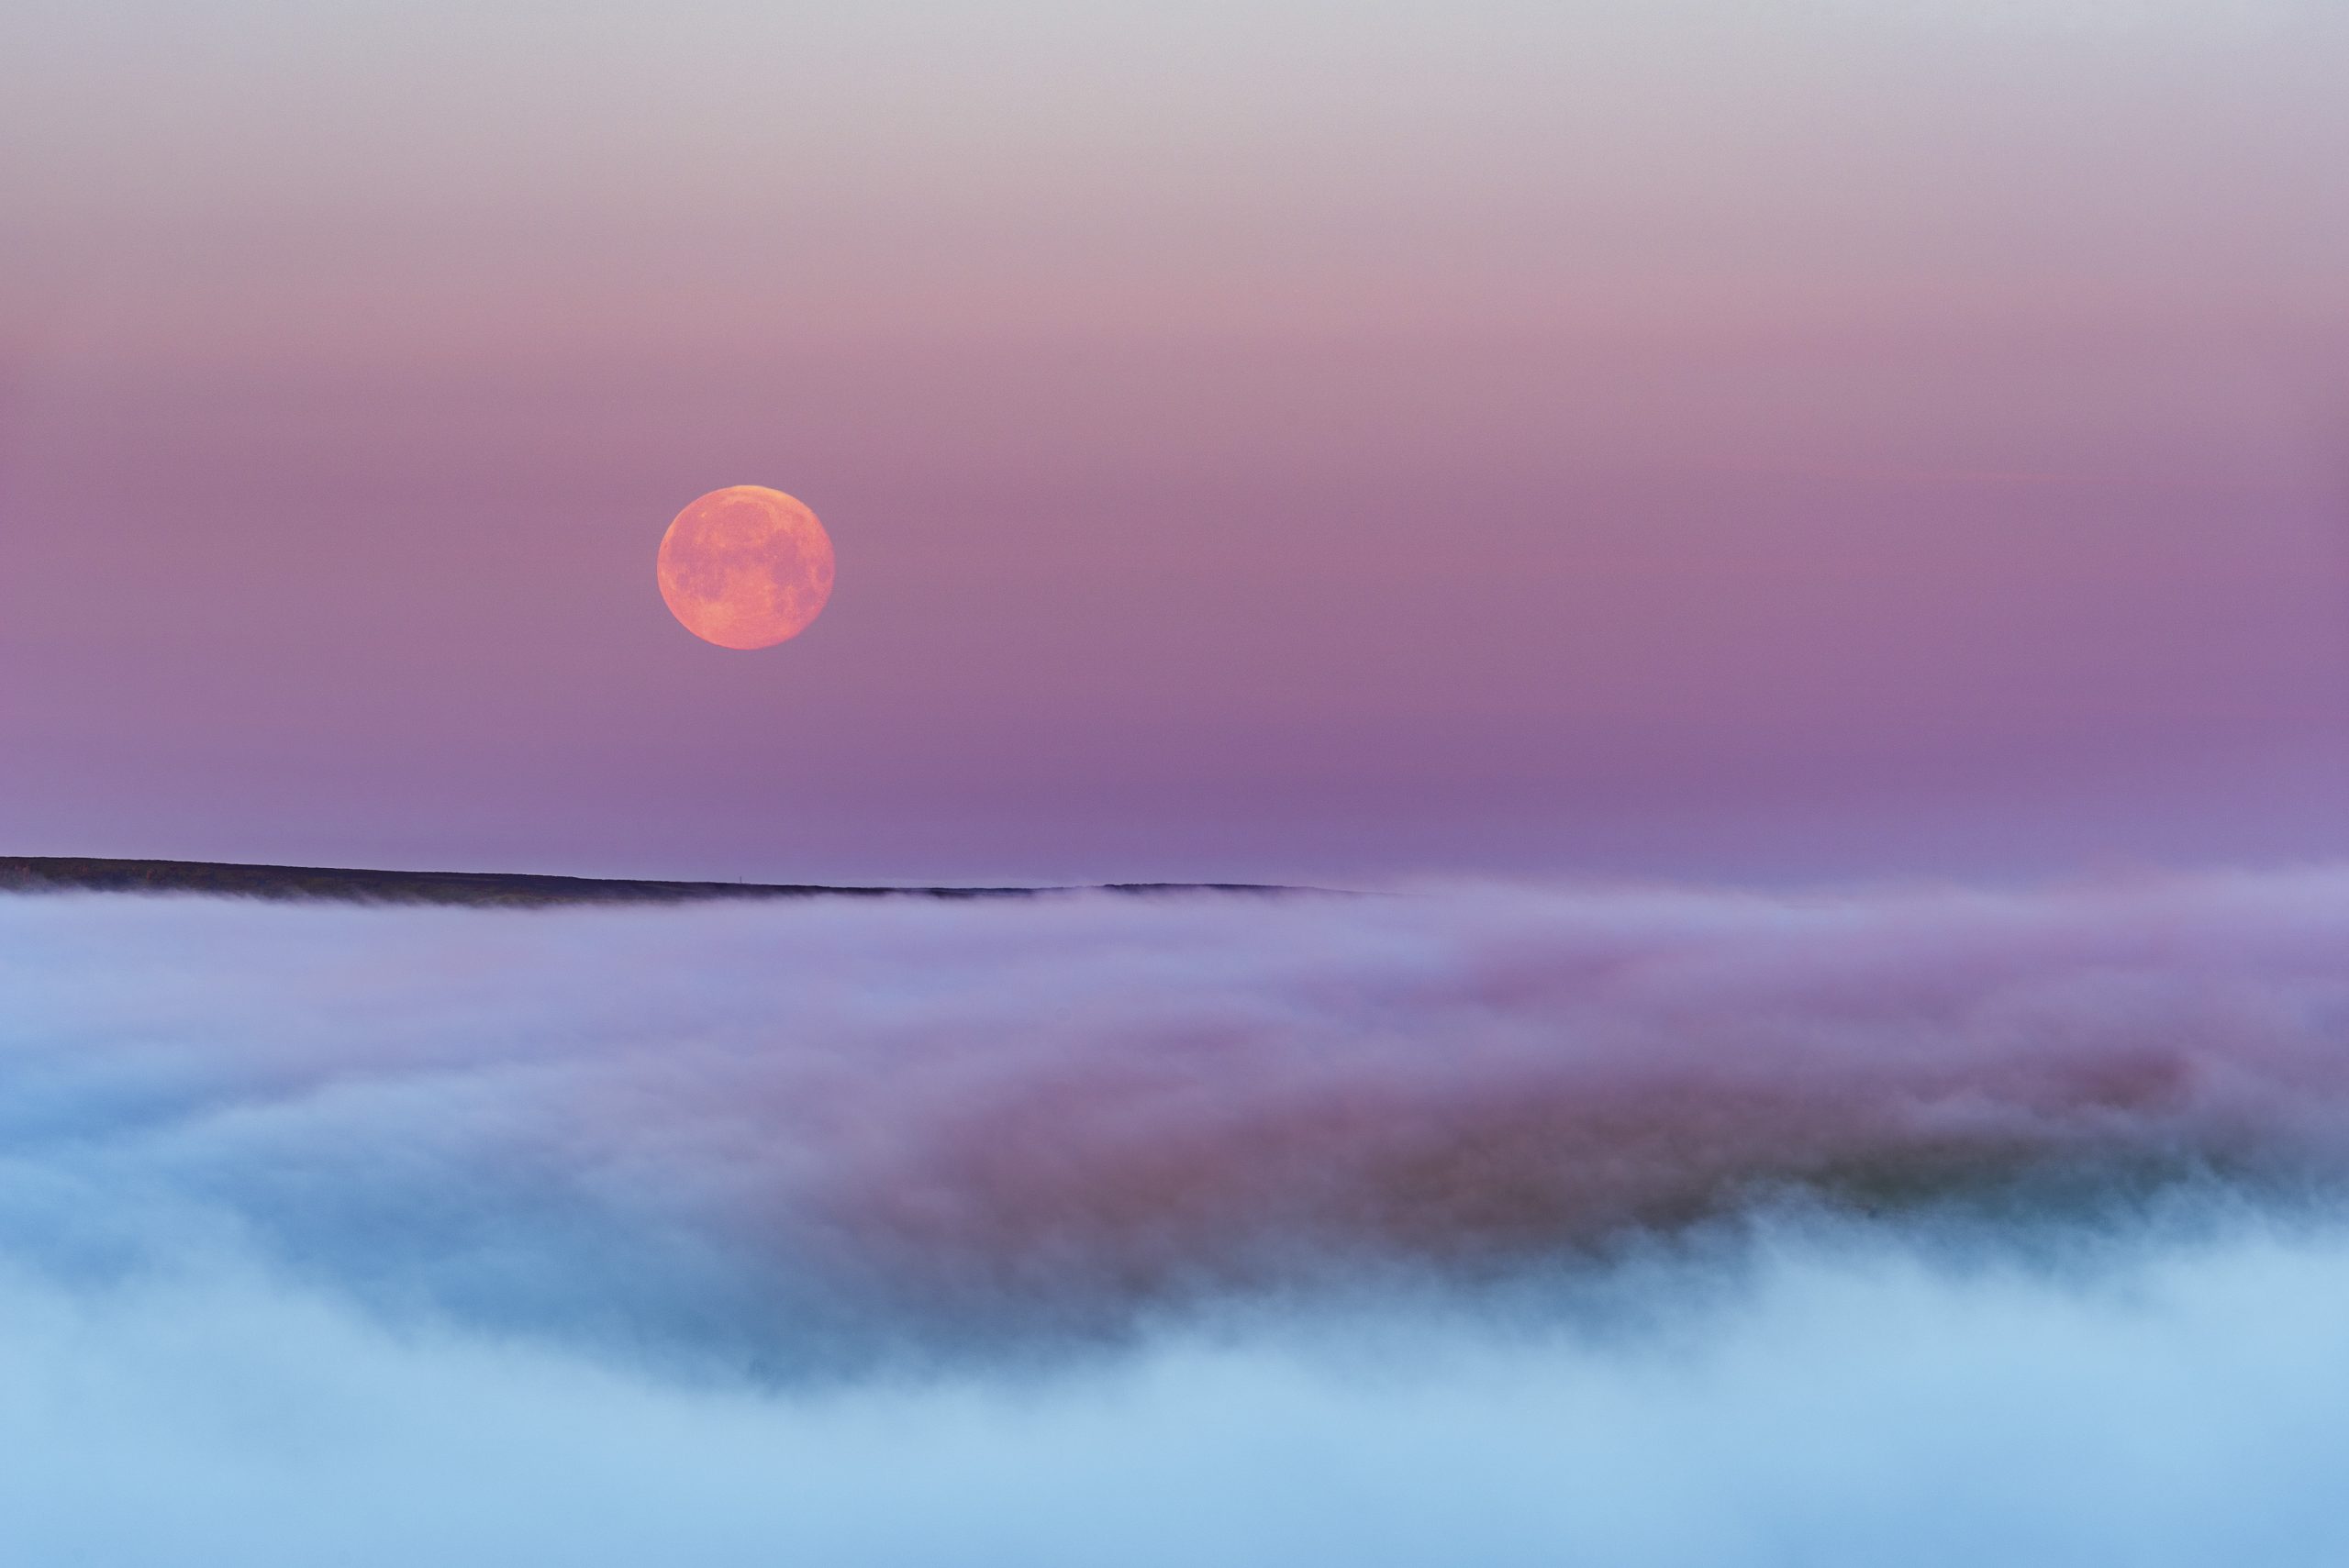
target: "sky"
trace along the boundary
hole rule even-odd
[[[2342,1563],[2349,1222],[2349,12],[2334,0],[1218,0],[1181,6],[733,0],[14,0],[0,10],[0,851],[801,881],[1276,880],[1372,891],[741,901],[534,911],[61,893],[0,895],[0,1562],[53,1565],[1199,1563]],[[680,507],[737,484],[802,497],[837,546],[834,595],[805,636],[753,654],[697,641],[663,607],[654,552]]]
[[[1663,0],[1091,6],[1064,3],[654,6],[22,0],[0,25],[0,849],[65,853],[648,874],[907,881],[1230,877],[1365,883],[1424,873],[1627,873],[1763,881],[2299,862],[2349,851],[2349,19],[2324,0]],[[835,597],[804,638],[754,655],[698,644],[663,612],[651,565],[665,524],[694,495],[737,483],[778,486],[817,509],[840,552]]]

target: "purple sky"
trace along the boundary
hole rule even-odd
[[[2320,856],[2349,851],[2349,22],[2321,5],[2065,0],[2016,8],[1835,1],[1222,6],[1107,17],[1061,5],[578,7],[555,23],[518,6],[235,4],[28,7],[0,27],[0,850],[795,878],[1372,877],[1422,870],[1618,871],[1793,877]],[[730,484],[774,484],[813,505],[839,547],[836,596],[805,638],[757,655],[697,644],[669,619],[651,580],[660,532],[686,499]]]

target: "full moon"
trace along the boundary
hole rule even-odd
[[[663,599],[676,618],[694,635],[720,647],[748,651],[776,645],[799,634],[818,617],[832,591],[835,561],[830,539],[813,511],[796,498],[772,488],[740,484],[710,492],[691,502],[670,524],[658,551],[657,578]]]

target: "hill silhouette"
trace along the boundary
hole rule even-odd
[[[947,886],[847,885],[593,878],[529,873],[395,870],[70,857],[0,857],[0,892],[84,892],[201,895],[276,900],[315,900],[377,904],[502,906],[666,904],[697,901],[824,897],[962,899],[1025,897],[1087,891],[1138,895],[1197,892],[1272,894],[1297,890],[1264,884],[1141,883],[1071,886]]]

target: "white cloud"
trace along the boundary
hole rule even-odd
[[[211,1251],[245,1252],[374,1307],[575,1342],[652,1343],[793,1376],[894,1352],[926,1357],[1107,1336],[1182,1304],[1403,1276],[1483,1281],[1787,1200],[1863,1211],[2057,1218],[2127,1210],[2149,1189],[2210,1175],[2257,1184],[2333,1179],[2349,1155],[2349,873],[2326,872],[2001,895],[1936,893],[1770,899],[1699,892],[1456,890],[1373,900],[1067,899],[1015,906],[806,905],[538,915],[30,898],[0,901],[9,1016],[0,1045],[0,1246],[61,1278],[107,1279]]]
[[[1774,1237],[1736,1292],[1707,1297],[1698,1264],[1659,1270],[1625,1296],[1662,1316],[1643,1329],[1494,1319],[1439,1307],[1319,1307],[1158,1336],[1130,1356],[1030,1378],[999,1371],[778,1395],[648,1378],[495,1336],[386,1328],[265,1276],[223,1267],[92,1298],[16,1274],[0,1283],[0,1554],[11,1562],[170,1568],[673,1562],[712,1568],[815,1560],[843,1568],[947,1562],[1286,1568],[1307,1559],[1384,1564],[1617,1562],[1677,1566],[2068,1563],[2331,1565],[2349,1548],[2334,1473],[2349,1432],[2349,1376],[2333,1306],[2349,1287],[2349,1241],[2239,1224],[2222,1240],[2141,1231],[2093,1278],[1933,1261],[1911,1243],[1831,1230]]]
[[[1686,891],[1458,888],[1391,897],[842,904],[530,915],[72,897],[0,899],[0,1559],[34,1564],[696,1563],[1643,1563],[2336,1562],[2349,1545],[2331,1473],[2349,1430],[2349,1364],[2336,1345],[2349,1240],[2327,1221],[2349,1145],[2349,872],[2318,871],[2000,894],[1928,891],[1802,898]]]

